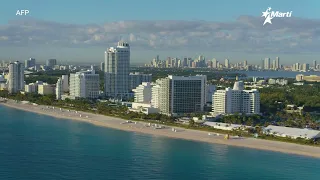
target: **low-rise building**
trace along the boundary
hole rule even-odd
[[[128,109],[133,112],[137,112],[147,114],[152,114],[159,113],[159,109],[154,107],[152,107],[151,103],[141,103],[133,102],[132,105],[132,107]]]
[[[320,82],[320,76],[314,75],[306,76],[302,74],[298,74],[297,76],[296,74],[296,80],[299,81],[316,82]]]
[[[7,90],[7,84],[8,86],[7,81],[5,78],[5,75],[4,72],[1,76],[0,74],[0,90]]]
[[[288,84],[288,80],[284,79],[271,79],[271,77],[268,81],[268,84],[272,85],[279,84],[277,85],[282,85],[283,86]]]
[[[49,84],[45,83],[41,84],[39,84],[38,87],[38,94],[45,95],[55,94],[54,93],[55,87]]]
[[[6,83],[0,83],[0,90],[8,90],[8,84]]]
[[[133,88],[134,96],[134,102],[149,103],[151,103],[151,98],[152,94],[151,87],[152,89],[151,84],[150,82],[143,82],[142,84],[138,86],[134,89]]]
[[[294,139],[300,138],[307,139],[319,139],[320,137],[320,131],[316,130],[307,129],[293,128],[289,127],[277,126],[270,125],[266,127],[265,127],[263,131],[264,134],[272,135],[282,137],[286,137]]]
[[[263,80],[264,82],[264,77],[253,77],[253,82],[257,82]]]
[[[284,110],[288,113],[297,113],[302,114],[303,112],[304,107],[302,106],[303,107],[298,107],[295,105],[287,105],[286,109]]]
[[[223,123],[219,122],[206,122],[203,124],[214,128],[217,129],[229,131],[238,130],[245,130],[250,128],[254,128],[252,126],[248,126],[236,124]]]
[[[34,83],[29,83],[31,84],[25,85],[25,90],[23,90],[27,93],[36,93],[37,91],[38,85]]]

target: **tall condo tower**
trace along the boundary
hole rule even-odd
[[[105,52],[105,95],[108,97],[119,99],[125,98],[128,96],[129,90],[129,81],[130,59],[130,47],[128,43],[127,42],[119,41],[117,47],[111,47],[106,51]]]
[[[24,89],[24,64],[23,64],[18,61],[9,64],[9,80],[8,78],[9,84],[8,89],[9,93],[16,93],[19,91]]]
[[[269,70],[270,68],[270,58],[265,58],[264,63],[264,68],[265,70]]]
[[[280,58],[278,57],[276,57],[276,69],[280,69],[281,68],[280,63]]]

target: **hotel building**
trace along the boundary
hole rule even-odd
[[[224,90],[217,90],[213,95],[213,100],[212,110],[214,113],[229,114],[239,113],[250,114],[259,114],[260,112],[260,95],[258,91],[259,90],[254,89],[250,90],[244,90],[243,86],[243,82],[239,81],[241,82],[236,82],[233,89],[229,88],[227,88]]]
[[[152,94],[151,91],[152,93],[151,83],[149,82],[143,82],[142,84],[137,87],[138,88],[133,89],[134,95],[134,102],[145,103],[149,103],[150,105],[151,101]]]
[[[206,83],[207,79],[206,76],[199,75],[195,76],[186,77],[180,76],[173,76],[169,75],[168,77],[156,80],[156,85],[152,89],[152,106],[158,108],[162,114],[177,116],[189,113],[203,112],[206,100]]]
[[[111,47],[106,51],[105,52],[105,95],[108,97],[115,98],[119,98],[121,99],[127,97],[129,93],[129,80],[130,58],[130,47],[128,43],[126,42],[118,42],[118,43],[117,47]]]
[[[99,80],[99,74],[95,74],[95,71],[93,70],[89,71],[85,71],[79,72],[72,74],[70,74],[70,88],[69,86],[70,91],[70,95],[72,99],[81,98],[85,98],[94,99],[99,97],[99,91],[100,87]]]

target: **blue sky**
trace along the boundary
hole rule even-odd
[[[181,0],[121,0],[95,0],[91,1],[87,0],[56,0],[52,1],[36,0],[4,0],[0,6],[1,14],[1,23],[5,23],[9,20],[16,18],[15,14],[18,9],[29,9],[31,17],[60,22],[85,24],[88,23],[102,23],[108,21],[133,20],[194,20],[217,21],[228,21],[236,19],[239,15],[248,15],[257,16],[268,7],[272,7],[279,10],[286,11],[294,11],[293,15],[298,17],[313,18],[319,18],[320,14],[319,9],[320,5],[320,1],[316,0],[292,1],[294,0],[267,0],[263,1],[259,0],[209,0],[199,0],[195,1]]]
[[[160,54],[164,59],[168,56],[189,56],[193,57],[203,54],[210,58],[230,58],[239,61],[245,59],[258,62],[266,56],[275,57],[281,54],[288,63],[295,61],[305,61],[307,57],[310,62],[318,57],[316,46],[320,45],[319,25],[320,15],[320,0],[312,0],[297,1],[291,0],[268,0],[264,1],[258,0],[199,0],[195,1],[181,0],[90,0],[55,0],[51,1],[37,0],[2,0],[0,6],[0,55],[0,59],[6,59],[29,58],[23,56],[33,56],[45,60],[55,56],[72,61],[86,61],[88,57],[98,61],[102,61],[104,49],[115,44],[118,37],[123,37],[130,42],[132,48],[135,52],[132,59],[137,62],[145,62],[151,60],[154,55]],[[266,28],[262,26],[261,12],[265,11],[267,7],[284,12],[293,11],[293,20],[283,19]],[[16,11],[20,9],[28,9],[31,13],[26,17],[16,16]],[[64,55],[56,55],[63,48]],[[170,24],[163,20],[172,20]],[[239,20],[239,16],[247,16]],[[141,52],[147,52],[142,57]],[[32,21],[27,19],[31,17]]]

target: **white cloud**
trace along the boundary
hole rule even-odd
[[[18,45],[24,43],[30,45],[42,45],[49,44],[61,47],[66,46],[101,46],[106,47],[115,45],[117,41],[121,38],[130,42],[132,47],[136,49],[173,50],[204,50],[246,52],[262,52],[271,53],[292,52],[296,53],[303,52],[317,52],[317,47],[320,43],[320,20],[314,20],[295,18],[274,19],[272,25],[262,26],[263,18],[247,16],[240,16],[236,21],[232,22],[183,21],[124,21],[114,22],[98,25],[84,25],[68,24],[32,19],[12,21],[8,24],[0,26],[0,45]]]
[[[1,40],[5,41],[9,39],[7,36],[0,36],[0,40]]]

